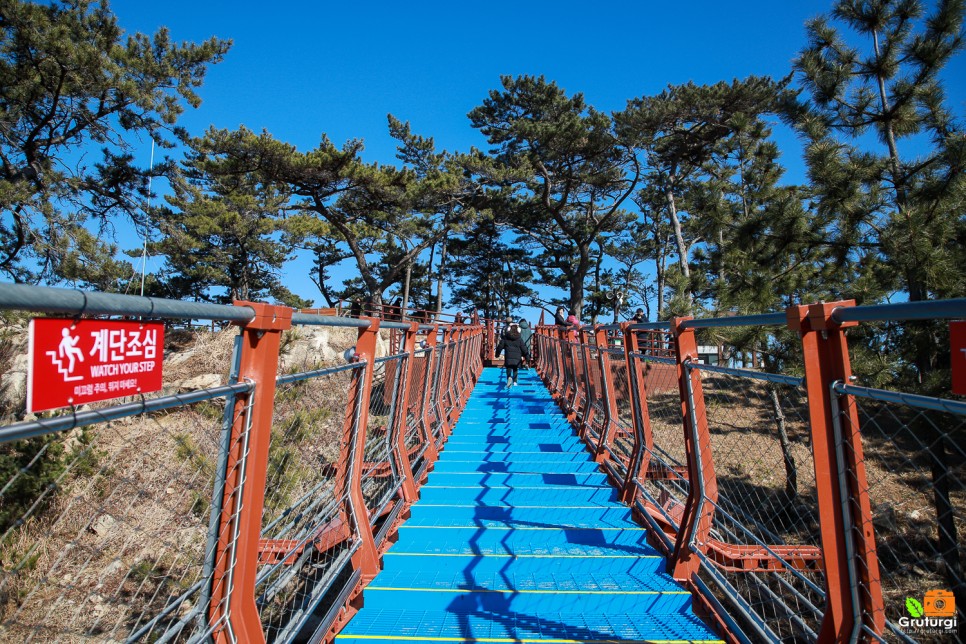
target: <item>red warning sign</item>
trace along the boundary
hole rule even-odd
[[[952,374],[952,393],[960,395],[966,395],[966,321],[955,321],[950,323],[950,343],[952,354],[951,358]]]
[[[29,338],[30,346],[27,391],[27,412],[37,412],[155,391],[162,387],[163,324],[132,321],[80,320],[39,318],[31,320]]]

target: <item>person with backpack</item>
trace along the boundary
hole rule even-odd
[[[514,322],[509,327],[497,345],[495,354],[497,358],[505,352],[505,359],[504,363],[507,373],[507,389],[517,384],[519,367],[524,360],[530,361],[530,353],[522,338],[519,325]]]
[[[570,309],[570,315],[567,317],[566,321],[570,328],[570,339],[575,342],[579,340],[579,330],[581,326],[579,318],[577,317],[575,309]]]

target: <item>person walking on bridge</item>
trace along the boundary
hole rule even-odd
[[[528,351],[532,350],[532,340],[533,332],[529,324],[526,319],[522,318],[519,321],[519,327],[522,340]]]
[[[495,353],[498,358],[504,351],[506,355],[504,363],[507,373],[507,387],[509,388],[517,384],[519,366],[523,360],[530,361],[530,353],[521,336],[519,324],[512,322],[506,333],[501,338]]]

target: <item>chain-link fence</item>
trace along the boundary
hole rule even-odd
[[[25,314],[7,314],[0,326],[0,411],[8,421],[0,430],[0,637],[5,641],[67,642],[150,641],[286,641],[325,636],[350,614],[347,610],[405,506],[400,485],[412,468],[426,469],[430,431],[442,440],[454,405],[464,400],[480,369],[480,330],[466,326],[459,338],[413,351],[416,333],[434,334],[437,327],[388,322],[389,331],[362,333],[372,322],[299,313],[301,326],[287,331],[291,309],[264,305],[218,306],[144,298],[0,285],[0,309],[69,312],[89,320],[151,314],[152,319],[212,319],[219,328],[231,321],[241,327],[213,333],[206,324],[169,328],[163,341],[164,375],[161,391],[24,417],[27,339]],[[436,421],[428,419],[432,388],[436,393]]]
[[[755,641],[958,641],[966,603],[961,536],[966,526],[966,403],[951,396],[926,396],[857,386],[852,381],[845,329],[863,321],[929,320],[966,317],[966,301],[953,301],[860,307],[848,302],[795,307],[778,314],[647,324],[601,325],[586,333],[577,353],[583,357],[583,376],[567,364],[571,343],[552,326],[538,327],[539,373],[566,410],[573,391],[592,398],[580,426],[614,482],[625,486],[623,497],[652,529],[652,542],[669,557],[669,572],[689,587],[706,615],[721,629]],[[748,337],[741,350],[721,337]],[[805,377],[779,372],[791,365]],[[933,386],[942,379],[920,372]],[[729,334],[710,333],[725,326]],[[896,363],[914,363],[908,355]]]
[[[716,485],[710,501],[713,523],[701,554],[713,561],[713,571],[704,575],[710,586],[721,587],[716,595],[723,604],[736,606],[731,614],[746,623],[749,629],[781,642],[815,641],[824,615],[825,596],[818,525],[817,493],[808,424],[808,409],[801,378],[695,363],[690,369],[700,374],[705,421],[710,433],[710,456],[714,472],[702,472]],[[702,413],[699,405],[692,413]]]
[[[228,384],[236,331],[168,330],[165,347],[178,350],[178,359],[169,359],[160,392],[40,414],[0,428],[0,637],[6,641],[84,641],[182,639],[213,629],[202,609],[213,566],[217,523],[213,522],[212,499],[220,496],[227,473],[228,430],[237,416],[247,416],[248,408],[235,404],[235,397],[252,389],[250,383]],[[20,314],[7,314],[2,341],[5,378],[3,396],[5,418],[23,417],[23,390],[14,378],[27,360],[26,334]]]
[[[885,618],[891,635],[926,642],[963,642],[959,629],[949,627],[950,620],[966,623],[963,568],[966,553],[961,542],[966,531],[966,403],[949,399],[907,394],[837,383],[836,390],[846,402],[837,417],[842,436],[860,435],[862,454],[854,454],[845,440],[842,447],[863,464],[876,539],[877,568],[881,576]],[[927,622],[923,627],[911,623],[915,619]],[[859,568],[857,575],[869,574]]]
[[[353,434],[345,432],[346,409],[354,407],[360,394],[358,382],[365,363],[324,367],[316,356],[304,354],[276,380],[273,424],[269,449],[260,545],[256,601],[266,638],[270,641],[288,641],[310,622],[322,599],[341,591],[352,571],[348,561],[360,544],[344,511],[348,504],[347,491],[339,492],[337,479],[344,465],[340,457],[347,452]],[[349,339],[343,337],[340,344],[347,345]]]

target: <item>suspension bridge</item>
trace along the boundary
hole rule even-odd
[[[951,320],[950,333],[966,315],[964,300],[858,307],[850,301],[798,306],[773,314],[564,329],[538,323],[532,342],[535,363],[511,389],[492,355],[501,328],[493,321],[407,311],[302,311],[246,301],[227,306],[0,284],[0,309],[69,319],[70,335],[98,321],[126,320],[143,335],[153,322],[165,325],[165,373],[161,389],[44,413],[2,427],[0,634],[4,641],[123,642],[757,642],[958,641],[963,596],[961,535],[964,525],[966,403],[954,394],[936,397],[871,387],[852,378],[847,332],[856,325]],[[780,341],[800,359],[802,373],[768,372],[750,355],[705,355],[720,329],[755,330],[761,347]],[[201,320],[238,329],[216,333],[178,328]],[[19,346],[10,340],[8,372]]]

